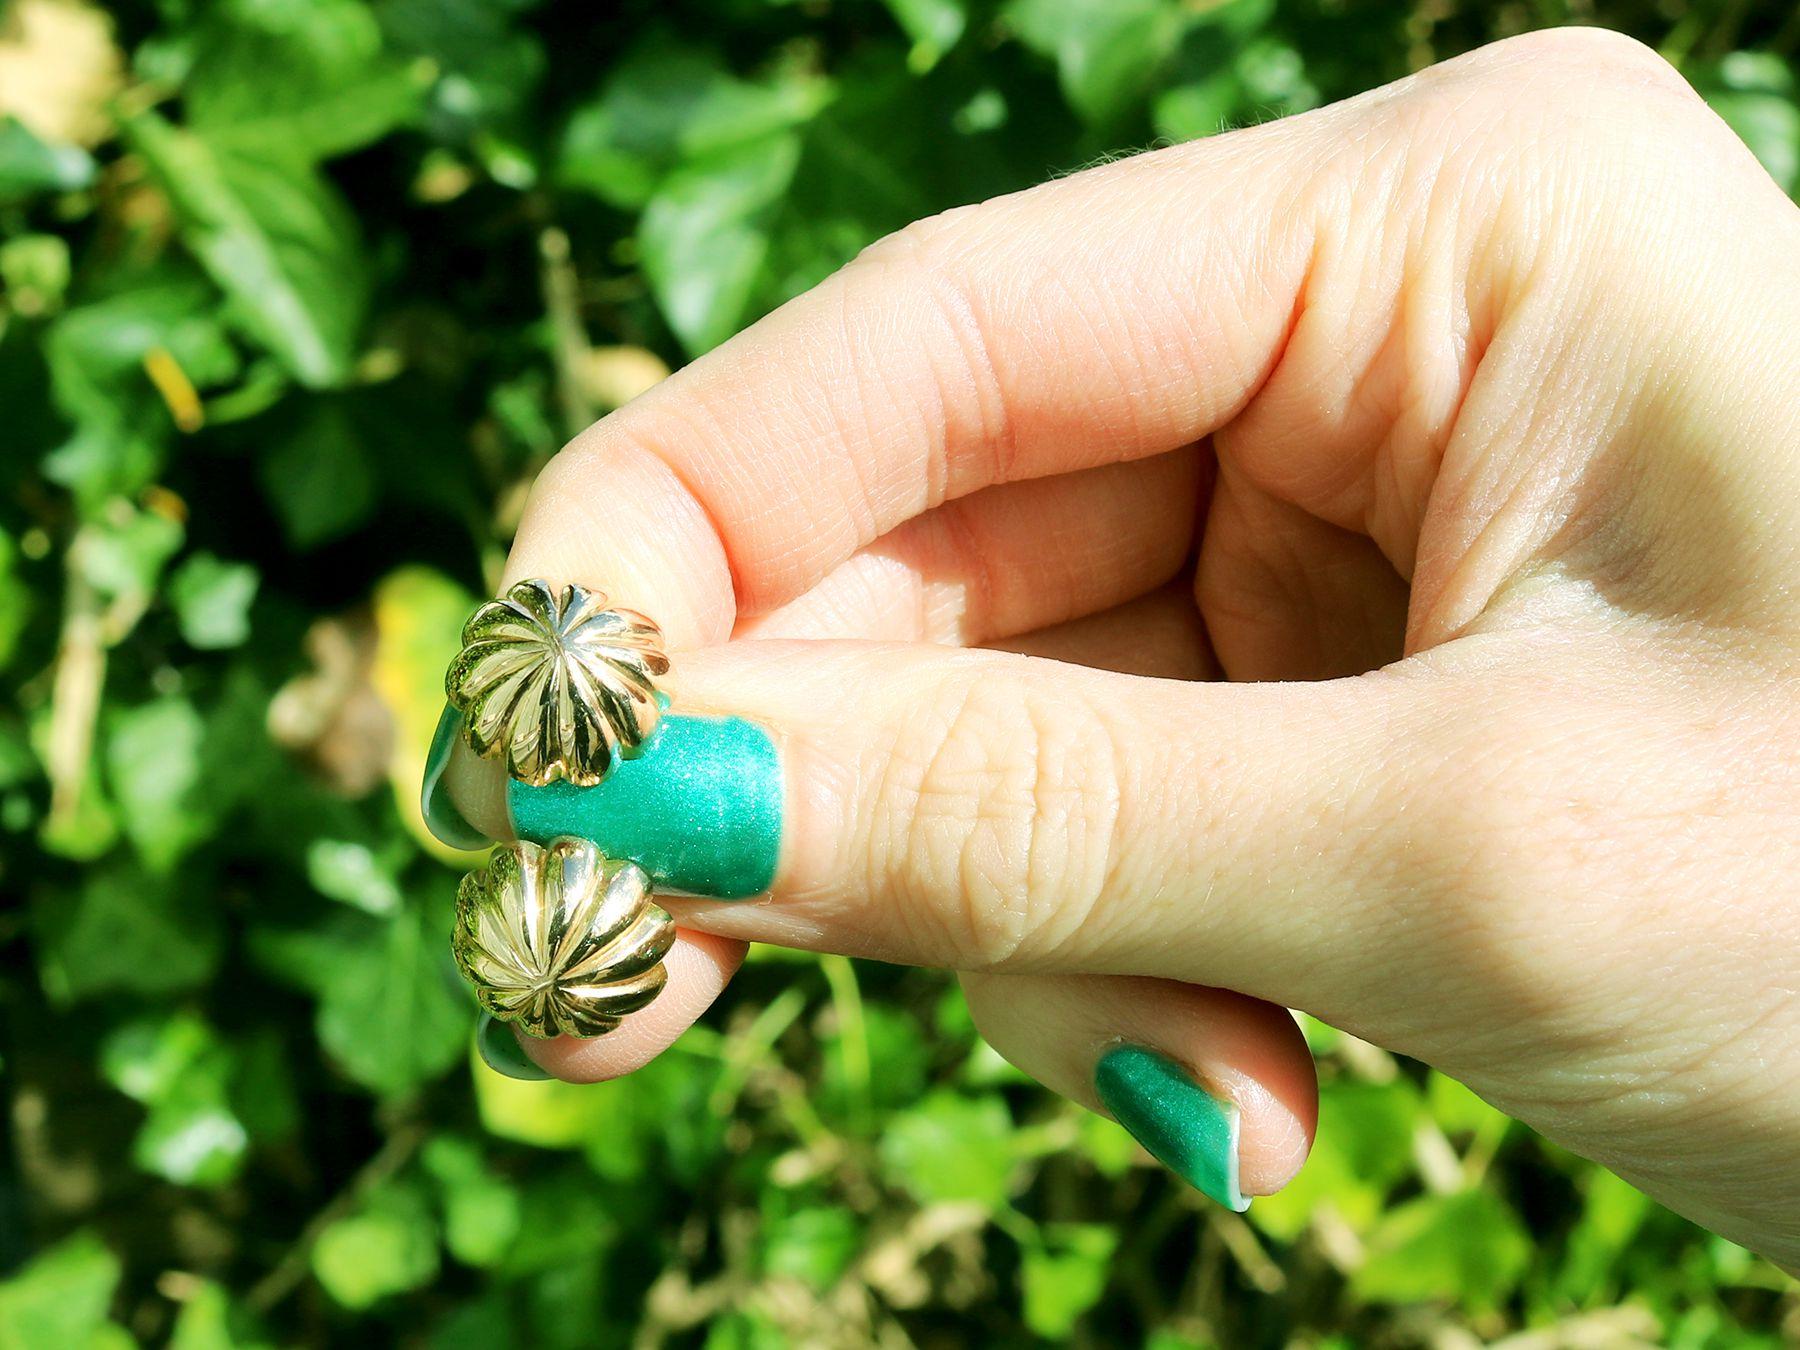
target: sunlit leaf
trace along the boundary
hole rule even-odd
[[[387,1185],[368,1197],[357,1211],[328,1225],[320,1234],[311,1251],[311,1267],[321,1286],[340,1304],[351,1309],[364,1309],[390,1296],[421,1287],[438,1274],[439,1262],[437,1238],[429,1207],[412,1189]]]
[[[202,137],[174,128],[154,114],[144,113],[127,123],[127,138],[145,160],[178,213],[183,241],[231,300],[234,321],[309,387],[343,384],[350,374],[367,294],[367,282],[354,219],[334,189],[314,171],[294,161],[215,146]]]
[[[1363,1298],[1394,1303],[1451,1298],[1472,1309],[1491,1308],[1513,1289],[1529,1262],[1533,1244],[1519,1219],[1502,1199],[1485,1189],[1413,1200],[1388,1212],[1369,1235],[1367,1261],[1352,1275],[1352,1285]]]
[[[383,52],[381,32],[372,10],[356,0],[303,0],[278,5],[249,0],[229,0],[215,9],[204,27],[184,94],[188,123],[216,146],[256,154],[322,159],[374,141],[413,115],[422,102],[427,72]]]
[[[751,141],[674,171],[645,208],[638,235],[645,271],[669,323],[691,353],[701,353],[729,337],[746,320],[769,249],[772,224],[800,159],[800,141],[793,133],[782,133]]]
[[[996,1210],[1007,1201],[1015,1156],[1011,1118],[1003,1101],[995,1096],[966,1097],[939,1090],[927,1096],[918,1106],[891,1117],[879,1143],[880,1160],[890,1182],[914,1195],[920,1202],[971,1201]]]
[[[1025,1323],[1040,1336],[1058,1341],[1069,1336],[1081,1316],[1100,1298],[1106,1287],[1109,1265],[1121,1235],[1111,1226],[1098,1224],[1054,1224],[1039,1229],[1037,1240],[1026,1247],[1023,1257],[1023,1310]]]
[[[172,577],[168,595],[175,609],[183,638],[192,646],[201,650],[222,650],[241,645],[250,634],[250,610],[259,582],[255,568],[247,564],[227,562],[210,553],[200,552],[187,559]]]
[[[83,1231],[36,1255],[25,1267],[0,1284],[0,1350],[37,1350],[41,1347],[86,1347],[100,1344],[99,1336],[107,1327],[108,1308],[121,1275],[121,1262],[96,1236]]]

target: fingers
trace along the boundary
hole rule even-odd
[[[1218,1202],[1241,1210],[1250,1196],[1273,1193],[1297,1173],[1309,1149],[1317,1119],[1317,1088],[1312,1059],[1299,1028],[1286,1010],[1227,992],[1168,981],[1127,977],[964,975],[963,988],[980,1032],[1002,1055],[1043,1084],[1090,1109],[1113,1115],[1161,1161]]]
[[[739,624],[737,637],[845,637],[969,645],[1030,632],[1122,603],[1168,581],[1186,561],[1192,545],[1202,474],[1198,449],[1189,447],[1150,459],[984,489],[913,518],[852,556],[802,595],[779,608]]]
[[[723,641],[737,616],[763,613],[795,599],[863,547],[920,513],[988,486],[1158,455],[1196,442],[1242,407],[1277,356],[1310,255],[1318,195],[1307,191],[1325,149],[1317,130],[1298,119],[1106,166],[923,223],[875,246],[847,268],[587,431],[545,470],[524,516],[508,576],[552,575],[604,585],[634,605],[669,572],[689,575],[679,602],[656,614],[684,644]],[[619,516],[642,516],[642,527],[621,535]]]

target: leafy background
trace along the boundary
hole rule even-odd
[[[1681,1221],[1417,1066],[1313,1024],[1325,1091],[1319,1148],[1296,1184],[1239,1217],[1209,1206],[1150,1165],[1118,1128],[1034,1089],[980,1043],[955,992],[940,975],[759,950],[722,1004],[670,1054],[627,1082],[587,1088],[503,1081],[470,1059],[471,1006],[448,965],[445,933],[460,858],[425,838],[412,799],[457,623],[493,579],[527,482],[566,436],[912,217],[1035,182],[1107,154],[1309,108],[1511,31],[1573,19],[1633,30],[1677,61],[1792,192],[1800,175],[1799,11],[1750,0],[1459,5],[1458,0],[1008,0],[692,0],[551,6],[528,0],[13,0],[0,4],[0,866],[6,1148],[0,1176],[0,1346],[531,1345],[1250,1345],[1771,1346],[1800,1339],[1800,1300],[1767,1264]]]

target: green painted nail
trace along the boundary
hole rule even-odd
[[[547,1081],[553,1077],[526,1056],[510,1026],[498,1021],[489,1014],[482,1013],[476,1029],[476,1043],[479,1054],[488,1067],[508,1078],[524,1081]]]
[[[1101,1058],[1094,1072],[1097,1092],[1105,1106],[1148,1152],[1198,1190],[1235,1211],[1248,1209],[1250,1201],[1239,1191],[1238,1162],[1239,1113],[1236,1106],[1212,1097],[1175,1061],[1157,1052],[1137,1046],[1119,1046]]]
[[[428,754],[421,789],[421,811],[427,828],[436,839],[452,848],[474,850],[486,848],[491,841],[467,823],[451,802],[448,793],[440,791],[441,780],[461,733],[462,714],[447,704],[437,725]]]
[[[717,898],[742,898],[765,893],[774,882],[780,846],[784,799],[781,766],[773,741],[763,729],[741,718],[666,715],[635,757],[618,762],[599,785],[583,789],[561,781],[540,788],[512,781],[507,786],[508,809],[518,837],[541,844],[563,834],[587,838],[611,857],[634,859],[664,889]]]

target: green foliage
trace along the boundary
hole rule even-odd
[[[502,1080],[469,1052],[474,1008],[452,972],[445,936],[460,856],[423,836],[415,792],[461,618],[493,584],[527,484],[565,436],[918,216],[1018,188],[1111,154],[1314,107],[1526,24],[1590,16],[1662,44],[1790,192],[1800,183],[1795,22],[1777,6],[1602,1],[1597,9],[1253,0],[632,0],[597,7],[516,0],[56,0],[100,39],[44,41],[9,16],[50,0],[12,0],[0,36],[7,61],[53,65],[75,106],[21,105],[0,78],[0,683],[0,873],[11,899],[3,1056],[11,1143],[0,1179],[0,1347],[351,1344],[766,1347],[796,1344],[1453,1345],[1523,1332],[1535,1344],[1773,1345],[1800,1324],[1794,1296],[1769,1268],[1518,1127],[1459,1085],[1308,1022],[1324,1083],[1318,1148],[1296,1183],[1237,1217],[1208,1207],[1152,1165],[1120,1127],[1046,1095],[982,1044],[945,977],[762,950],[680,1046],[628,1080],[586,1087]]]

